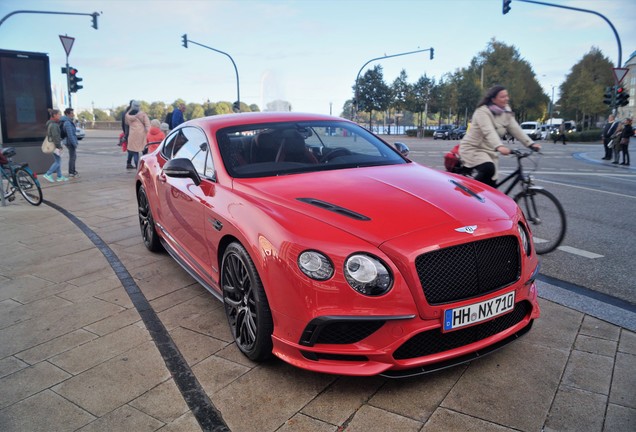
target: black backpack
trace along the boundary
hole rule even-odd
[[[65,130],[65,124],[67,120],[61,120],[59,123],[61,140],[67,138],[67,134]]]

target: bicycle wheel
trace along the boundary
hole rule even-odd
[[[18,168],[15,174],[16,183],[19,190],[23,197],[32,205],[37,206],[41,204],[42,200],[42,192],[40,186],[31,173],[23,168]]]
[[[13,200],[14,190],[12,184],[9,180],[11,174],[9,170],[5,168],[2,168],[2,173],[0,174],[1,184],[2,187],[1,192],[3,193],[6,200]]]
[[[540,189],[530,189],[526,192],[521,192],[514,197],[515,202],[519,205],[523,212],[531,229],[534,242],[534,246],[537,254],[545,254],[550,252],[557,248],[561,243],[565,235],[566,229],[566,220],[565,213],[562,206],[555,196],[546,190]]]

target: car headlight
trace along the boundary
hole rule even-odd
[[[313,279],[322,281],[331,278],[334,272],[334,267],[330,260],[323,254],[319,252],[309,250],[301,253],[298,258],[298,265],[300,269],[304,274]]]
[[[370,296],[377,296],[382,295],[389,291],[392,285],[393,279],[389,269],[378,259],[369,255],[363,254],[354,254],[345,261],[344,268],[345,278],[351,287],[362,294]]]
[[[524,249],[525,255],[529,256],[531,252],[531,242],[530,237],[524,226],[520,223],[518,225],[518,230],[521,240],[522,245]]]

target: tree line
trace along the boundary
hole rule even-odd
[[[442,76],[439,81],[425,74],[410,84],[405,69],[390,85],[385,82],[380,64],[366,71],[352,87],[353,97],[344,104],[341,116],[369,124],[381,122],[421,126],[435,124],[467,124],[477,104],[486,90],[496,84],[504,85],[509,93],[511,106],[519,121],[548,121],[549,115],[573,119],[587,129],[594,126],[611,111],[603,102],[604,87],[613,85],[612,64],[595,46],[573,67],[560,87],[560,98],[554,102],[544,93],[531,66],[520,54],[516,48],[492,39],[486,48],[475,56],[468,66]]]
[[[493,85],[500,84],[506,87],[510,96],[510,103],[518,121],[547,121],[550,115],[575,120],[587,130],[609,114],[610,108],[602,102],[605,87],[613,85],[612,62],[595,46],[572,68],[559,88],[560,98],[554,102],[544,93],[530,64],[523,58],[515,47],[492,39],[484,50],[478,53],[467,66],[445,74],[438,80],[425,74],[412,83],[408,81],[407,71],[403,70],[391,84],[386,84],[380,64],[366,71],[352,87],[353,95],[343,106],[340,116],[371,125],[380,122],[419,126],[441,124],[467,124],[477,104],[486,90]],[[185,120],[234,112],[232,103],[225,101],[198,103],[186,103],[182,98],[170,103],[141,101],[141,108],[152,118],[163,120],[167,114],[182,103],[186,104]],[[129,104],[124,104],[109,111],[98,109],[80,112],[78,117],[90,121],[119,121]],[[292,111],[290,102],[278,100],[267,103],[265,111]],[[240,102],[240,112],[260,112],[259,105]]]

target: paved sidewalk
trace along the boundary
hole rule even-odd
[[[569,294],[543,282],[540,286],[542,316],[528,335],[491,355],[470,364],[411,379],[357,378],[317,374],[295,368],[277,360],[259,366],[245,359],[233,345],[222,305],[201,287],[166,254],[152,254],[143,247],[139,231],[132,172],[125,169],[125,158],[107,132],[90,131],[79,147],[78,164],[82,177],[71,182],[50,184],[43,180],[44,197],[51,205],[31,206],[20,197],[0,210],[0,431],[197,431],[204,402],[193,402],[192,394],[183,395],[177,384],[186,376],[192,376],[223,419],[205,424],[207,430],[258,431],[503,431],[599,431],[636,430],[636,336],[632,325],[635,313],[618,307],[602,313],[584,298],[568,308]],[[174,359],[167,358],[157,335],[163,334],[154,324],[163,325],[188,370],[174,370]],[[618,325],[593,317],[616,314]],[[139,309],[140,297],[148,301],[152,310]],[[128,294],[136,286],[144,296]],[[157,315],[159,322],[152,324],[148,313]]]

